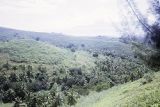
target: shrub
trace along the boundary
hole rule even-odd
[[[42,73],[46,73],[47,71],[46,67],[45,67],[41,65],[38,67],[38,70]]]
[[[93,53],[93,57],[98,57],[98,53]]]
[[[40,37],[36,37],[35,40],[38,41],[40,40]]]
[[[2,86],[2,89],[5,91],[9,90],[10,86],[10,83],[7,81],[5,81]]]
[[[39,81],[37,80],[31,83],[28,83],[27,88],[28,86],[28,90],[35,92],[43,90],[47,90],[49,88],[48,83],[44,81]]]
[[[85,44],[81,44],[81,47],[85,47]]]
[[[108,83],[99,83],[95,86],[95,90],[98,92],[103,91],[101,90],[105,90],[109,88],[110,88],[110,84]]]
[[[148,83],[152,82],[154,77],[153,74],[149,73],[150,74],[145,74],[143,77],[142,83],[143,85]]]
[[[5,103],[7,103],[11,102],[15,100],[15,94],[14,90],[10,89],[9,90],[4,92],[2,97],[2,101]]]
[[[4,75],[0,75],[0,85],[2,85],[7,79]]]
[[[11,66],[8,62],[7,60],[7,63],[3,65],[3,68],[7,68],[5,69],[9,70],[11,69]]]
[[[82,75],[82,72],[81,68],[70,68],[69,70],[70,74],[70,75],[74,76],[72,75]]]
[[[73,48],[71,48],[71,52],[75,52],[76,50]]]
[[[27,105],[27,107],[38,107],[37,102],[37,98],[35,94],[31,95]]]
[[[88,89],[84,87],[76,87],[78,88],[74,89],[77,93],[84,96],[89,95],[89,89]]]
[[[64,98],[63,100],[64,95],[63,97],[62,93],[57,93],[57,94],[54,98],[53,105],[52,103],[53,107],[58,107],[62,105],[63,103]]]
[[[9,79],[11,82],[17,82],[18,81],[18,77],[15,73],[11,73]]]
[[[74,44],[70,43],[66,48],[71,48],[76,47]]]
[[[68,103],[67,104],[71,106],[76,104],[77,102],[74,94],[73,91],[69,92],[68,95],[67,99]]]
[[[13,66],[12,69],[13,70],[15,71],[19,68],[17,66]]]

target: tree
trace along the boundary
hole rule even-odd
[[[18,81],[18,77],[15,73],[11,73],[9,79],[11,82],[17,82]]]
[[[7,63],[3,65],[3,68],[7,68],[5,69],[9,70],[11,69],[11,66],[7,60]]]
[[[98,57],[98,53],[93,53],[92,57],[93,56],[94,57]]]
[[[8,103],[14,101],[15,99],[15,94],[14,90],[10,89],[6,91],[3,93],[2,101],[5,103]]]
[[[144,31],[145,32],[147,33],[145,34],[146,36],[145,42],[154,48],[160,49],[160,28],[159,24],[160,24],[159,22],[160,18],[160,5],[159,0],[155,0],[149,1],[150,5],[150,14],[155,16],[156,18],[155,22],[153,24],[149,24],[147,16],[142,15],[142,14],[138,8],[136,6],[135,2],[132,0],[126,0],[126,1],[131,9],[133,13],[138,20]]]
[[[84,49],[85,45],[86,44],[81,44],[81,48],[82,46]]]
[[[40,37],[36,37],[36,39],[34,40],[39,41],[40,39]]]
[[[143,61],[148,63],[145,64],[147,64],[153,68],[158,67],[160,66],[160,34],[160,28],[159,24],[160,16],[160,5],[159,0],[155,0],[149,1],[150,5],[149,11],[150,9],[150,14],[154,15],[156,18],[155,22],[151,24],[149,23],[148,18],[148,17],[143,15],[140,11],[136,4],[133,0],[125,0],[128,5],[130,8],[135,17],[138,21],[139,23],[139,27],[140,25],[145,33],[145,36],[144,43],[138,45],[134,43],[133,46],[136,47],[136,54],[138,54]],[[137,31],[138,33],[138,30]]]
[[[68,102],[68,106],[69,104],[71,106],[76,104],[77,103],[73,90],[70,90],[72,91],[68,93],[68,99],[67,97]]]
[[[130,6],[130,2],[129,2],[126,0],[119,0],[116,2],[120,2],[118,3],[120,4],[118,8],[119,8],[119,14],[121,17],[119,20],[121,21],[120,25],[117,24],[116,26],[116,23],[112,23],[112,24],[120,34],[121,36],[120,41],[128,44],[132,42],[132,41],[136,41],[140,39],[136,37],[140,35],[141,35],[142,31],[141,33],[142,30],[137,18],[136,19],[135,14],[133,14],[132,8]]]

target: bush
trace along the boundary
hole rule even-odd
[[[93,57],[98,57],[98,53],[93,53]]]
[[[85,47],[85,44],[81,44],[81,47]]]
[[[42,73],[46,73],[47,71],[46,67],[45,67],[41,65],[38,67],[38,70]]]
[[[28,87],[28,90],[35,92],[43,90],[47,90],[49,87],[48,83],[44,81],[39,81],[37,80],[31,83],[29,83],[27,87]]]
[[[37,98],[35,94],[31,95],[27,105],[27,107],[38,107],[37,102]]]
[[[36,37],[35,40],[38,41],[40,40],[40,37]]]
[[[103,90],[105,90],[109,88],[110,88],[110,84],[108,83],[98,83],[95,87],[95,91],[99,92]]]
[[[5,103],[7,103],[11,102],[15,100],[15,94],[14,90],[10,89],[9,90],[4,92],[2,97],[2,101]]]
[[[71,52],[75,52],[76,50],[73,48],[71,48]]]
[[[67,99],[68,103],[67,104],[71,106],[76,104],[77,103],[76,98],[76,96],[75,96],[73,91],[69,92]]]
[[[7,79],[4,75],[0,75],[0,85],[2,85]]]
[[[76,92],[81,95],[85,96],[89,95],[89,89],[82,87],[81,87],[77,89]]]
[[[15,73],[11,73],[9,79],[11,82],[17,82],[18,80],[18,78],[16,74]]]
[[[74,76],[72,75],[82,75],[82,72],[81,68],[70,68],[69,70],[70,74],[70,75]]]
[[[142,83],[143,85],[148,83],[152,82],[154,77],[153,74],[149,73],[150,74],[145,74],[143,78]]]
[[[7,63],[3,65],[3,68],[7,68],[5,69],[9,70],[11,69],[11,66],[8,62],[7,60]]]

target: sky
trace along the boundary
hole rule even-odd
[[[119,36],[114,26],[112,26],[113,24],[118,25],[121,23],[121,17],[119,13],[119,7],[118,0],[0,0],[0,26],[5,27],[13,28],[17,29],[30,31],[47,32],[53,32],[66,34],[74,36],[89,36],[106,35]],[[141,9],[145,10],[145,6]],[[141,0],[144,1],[146,0]]]

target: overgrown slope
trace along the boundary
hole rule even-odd
[[[59,106],[64,107],[75,105],[78,101],[77,107],[112,107],[116,106],[121,107],[129,106],[133,107],[138,105],[131,105],[133,101],[137,101],[135,104],[142,103],[138,101],[144,95],[141,94],[150,83],[146,85],[141,85],[141,80],[123,85],[116,86],[116,85],[125,83],[129,81],[134,81],[142,77],[145,73],[150,72],[150,69],[136,59],[130,56],[132,53],[130,45],[123,44],[117,40],[108,40],[106,41],[98,37],[99,38],[90,39],[86,38],[84,44],[77,39],[72,42],[71,47],[61,47],[51,44],[46,41],[42,41],[29,38],[27,39],[17,38],[5,41],[0,41],[0,78],[1,82],[0,87],[3,92],[1,92],[2,102],[7,103],[7,107],[11,105],[9,103],[14,104],[18,97],[21,99],[17,103],[23,103],[29,106],[37,104],[37,107],[50,106],[55,104]],[[77,43],[82,44],[81,49],[78,49],[75,47]],[[132,96],[131,98],[128,97],[132,95],[137,95],[136,97]],[[32,102],[34,98],[38,101]],[[128,58],[122,56],[124,55],[130,57]],[[93,91],[101,92],[100,93],[92,92]],[[101,91],[107,89],[107,91]],[[133,98],[139,98],[137,99],[131,99]],[[88,48],[90,50],[85,50]],[[90,93],[89,97],[87,95]],[[158,89],[155,85],[156,89]]]

